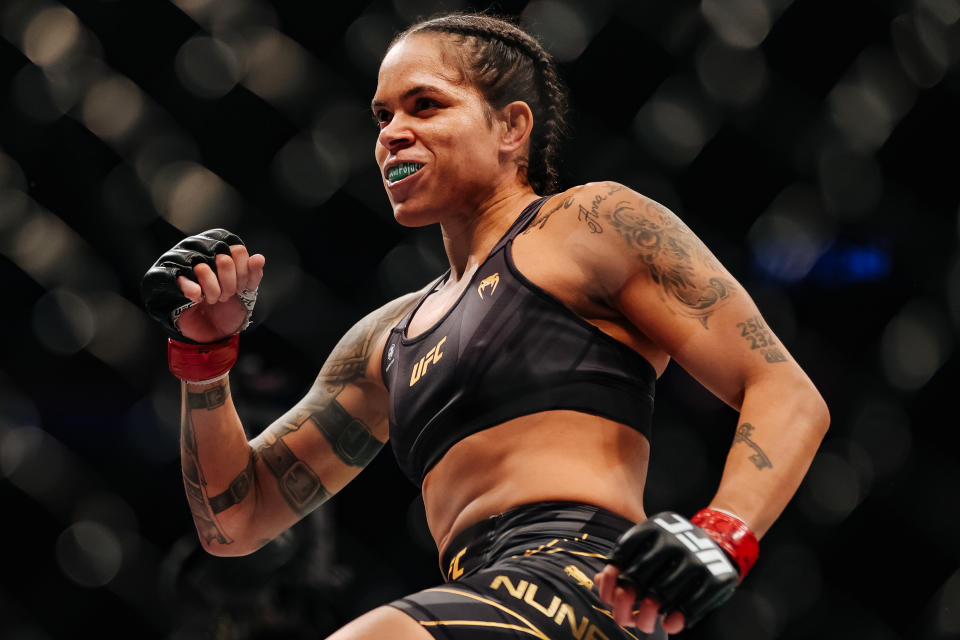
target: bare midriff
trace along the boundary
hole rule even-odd
[[[441,556],[450,540],[470,525],[519,505],[543,501],[573,501],[602,507],[636,522],[644,519],[643,493],[649,458],[649,441],[636,430],[604,418],[576,411],[554,410],[521,417],[471,435],[453,446],[425,477],[422,487],[428,525]]]

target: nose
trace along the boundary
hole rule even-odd
[[[413,144],[414,138],[413,133],[407,121],[401,115],[397,114],[381,129],[378,138],[378,143],[392,153]]]

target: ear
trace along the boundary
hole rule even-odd
[[[505,106],[500,112],[501,129],[500,152],[506,154],[511,154],[517,151],[524,151],[531,135],[533,124],[533,114],[527,103],[522,101],[515,101]]]

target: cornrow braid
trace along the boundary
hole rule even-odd
[[[390,47],[411,34],[427,32],[449,34],[468,51],[459,51],[469,79],[494,109],[499,109],[513,101],[525,101],[531,109],[534,121],[526,170],[527,181],[536,193],[552,193],[558,189],[558,162],[561,143],[566,132],[567,96],[555,63],[550,55],[535,38],[506,19],[482,14],[452,13],[428,19],[413,25],[395,37]]]

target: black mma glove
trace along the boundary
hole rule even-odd
[[[676,610],[684,614],[686,628],[691,627],[707,613],[722,604],[731,597],[741,577],[736,565],[722,548],[702,529],[676,513],[662,512],[631,528],[621,536],[609,562],[620,570],[618,580],[633,587],[638,600],[650,596],[661,603],[661,612],[668,614]]]
[[[196,282],[193,266],[205,263],[216,273],[216,254],[230,255],[230,245],[244,244],[239,237],[225,229],[212,229],[186,238],[160,257],[144,276],[141,283],[141,292],[147,312],[162,325],[170,337],[177,341],[193,344],[197,342],[184,336],[177,327],[177,320],[181,313],[198,304],[183,296],[176,279],[182,275]],[[247,317],[241,330],[247,326],[256,300],[257,292],[244,290],[237,294],[247,311]]]

